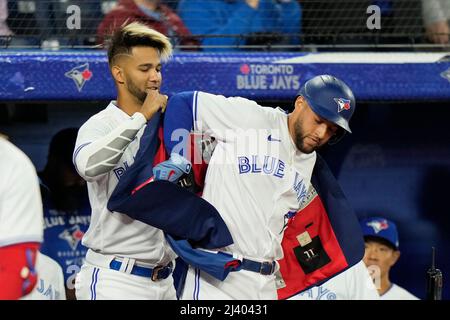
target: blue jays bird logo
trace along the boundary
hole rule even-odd
[[[350,100],[342,98],[334,98],[334,101],[337,103],[338,107],[338,112],[340,112],[344,110],[350,110],[351,106],[350,102],[351,102]]]
[[[60,238],[67,241],[70,247],[74,250],[76,249],[78,244],[81,240],[84,234],[84,232],[80,230],[80,228],[77,224],[69,229],[65,229],[63,232],[59,234],[59,238]]]
[[[73,80],[75,83],[77,87],[80,93],[82,89],[86,82],[87,81],[89,81],[92,77],[93,73],[89,70],[89,65],[90,64],[86,63],[85,64],[75,67],[71,70],[65,73],[65,76]]]
[[[379,233],[380,231],[388,229],[389,226],[387,221],[385,220],[375,220],[377,221],[372,221],[367,223],[367,226],[372,227],[375,233]]]

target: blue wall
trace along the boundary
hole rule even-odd
[[[449,284],[446,280],[450,272],[450,210],[447,204],[450,176],[450,132],[448,125],[450,110],[445,104],[430,104],[375,104],[364,106],[360,105],[352,125],[353,135],[347,137],[342,143],[324,150],[324,154],[360,218],[377,215],[383,216],[396,222],[399,230],[401,256],[399,262],[393,267],[391,280],[406,288],[421,298],[425,298],[426,272],[431,262],[431,247],[435,246],[437,250],[437,266],[444,272],[444,298],[450,299]]]

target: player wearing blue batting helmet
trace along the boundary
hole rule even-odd
[[[299,94],[303,96],[315,113],[328,120],[336,124],[348,132],[351,133],[349,122],[355,110],[355,99],[352,91],[343,81],[335,77],[328,75],[320,75],[308,80],[302,87]]]
[[[329,75],[319,75],[307,81],[302,87],[296,97],[294,105],[294,111],[290,114],[288,124],[291,135],[298,150],[304,153],[311,153],[326,143],[333,144],[340,140],[346,132],[351,133],[349,122],[355,110],[355,98],[350,88],[341,80]]]

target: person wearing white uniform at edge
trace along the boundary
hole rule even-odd
[[[274,272],[279,268],[276,261],[282,257],[281,241],[283,236],[285,216],[288,212],[299,208],[308,188],[316,158],[315,150],[332,139],[336,141],[347,131],[351,133],[348,123],[355,108],[355,99],[349,87],[340,80],[328,75],[321,75],[307,81],[295,99],[293,112],[287,115],[283,110],[260,106],[256,102],[238,97],[228,98],[203,92],[183,92],[171,97],[165,114],[164,140],[169,152],[173,154],[184,148],[183,142],[174,141],[172,134],[177,137],[177,129],[202,132],[214,138],[217,143],[209,163],[202,197],[214,205],[227,225],[234,240],[233,245],[220,249],[243,261],[239,272],[231,272],[224,281],[219,281],[208,274],[192,267],[188,271],[181,299],[248,299],[257,300],[278,299]]]
[[[37,284],[31,293],[23,297],[22,300],[66,300],[66,296],[63,271],[60,265],[56,261],[40,252],[38,252],[36,263],[36,268],[38,275]]]
[[[77,275],[75,285],[77,299],[177,299],[171,275],[175,254],[166,242],[162,231],[117,212],[110,212],[107,208],[107,202],[124,171],[133,164],[135,156],[139,147],[140,139],[148,121],[149,125],[157,125],[152,117],[159,111],[164,112],[168,97],[160,93],[161,81],[161,64],[171,57],[172,47],[167,37],[139,23],[132,23],[115,31],[108,49],[108,63],[118,92],[117,101],[113,101],[103,110],[90,118],[79,130],[73,157],[75,166],[80,175],[87,181],[88,191],[92,212],[91,223],[81,243],[89,248],[86,255],[86,261]]]
[[[36,261],[37,254],[43,239],[43,210],[37,173],[30,159],[19,149],[0,134],[0,255],[0,300],[13,300],[18,299],[31,292],[37,283]]]
[[[359,221],[363,232],[365,244],[365,254],[363,260],[368,268],[370,273],[377,288],[381,300],[420,300],[416,297],[405,289],[391,282],[389,275],[390,270],[398,260],[400,256],[399,245],[399,239],[396,225],[391,221],[381,217],[372,217]]]
[[[329,280],[319,286],[315,286],[296,295],[287,300],[379,300],[380,298],[377,290],[363,261],[360,262]]]

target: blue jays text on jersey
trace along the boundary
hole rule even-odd
[[[130,166],[127,161],[124,161],[122,165],[122,166],[117,165],[116,168],[113,169],[113,171],[117,179],[117,180],[121,180],[120,179],[123,175],[129,168]],[[133,156],[133,163],[135,160],[135,156]],[[132,140],[136,140],[136,136],[135,138]]]
[[[46,297],[46,299],[53,300],[60,300],[60,297],[61,293],[57,290],[58,289],[53,287],[51,283],[46,283],[46,281],[45,280],[40,278],[37,284],[36,285],[36,291],[42,295]]]
[[[309,299],[318,300],[336,300],[337,296],[336,293],[328,289],[323,286],[317,286],[319,287],[314,287],[310,288],[307,290],[300,293],[299,295],[304,296],[304,295],[308,297]]]
[[[283,178],[284,174],[285,167],[285,163],[281,160],[271,156],[264,156],[264,160],[262,161],[260,155],[253,155],[249,156],[239,156],[238,158],[239,174],[254,173],[262,173],[268,175],[272,175],[278,178]]]

